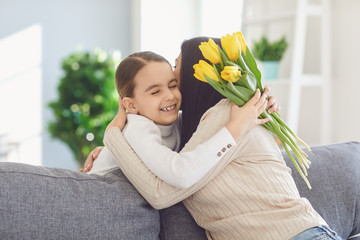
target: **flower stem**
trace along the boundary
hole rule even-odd
[[[281,125],[285,127],[287,130],[288,131],[293,135],[295,139],[299,141],[309,152],[311,152],[311,148],[301,139],[293,132],[281,118],[279,114],[276,112],[272,113],[271,115],[275,117],[277,121],[281,123]]]

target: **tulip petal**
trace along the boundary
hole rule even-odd
[[[203,55],[205,59],[209,60],[212,63],[216,64],[220,63],[221,59],[220,53],[219,53],[217,45],[210,37],[208,42],[201,42],[201,44],[199,47],[199,48]]]

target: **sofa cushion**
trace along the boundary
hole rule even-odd
[[[124,239],[128,240],[151,239],[158,239],[160,228],[159,212],[151,207],[138,193],[118,169],[102,177],[63,169],[49,168],[16,163],[0,163],[0,239]]]
[[[161,225],[160,238],[162,240],[206,240],[207,238],[204,229],[198,226],[195,221],[182,203],[179,203],[171,207],[161,210],[160,211],[160,227]]]
[[[360,142],[347,142],[328,145],[313,147],[309,155],[308,159],[312,162],[308,171],[308,178],[312,186],[310,191],[307,186],[296,170],[286,154],[283,155],[288,165],[292,170],[292,174],[296,183],[301,196],[307,198],[311,203],[314,208],[326,221],[332,229],[345,239],[360,232]]]

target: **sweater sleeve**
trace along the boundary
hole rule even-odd
[[[150,120],[144,117],[136,116],[131,119],[123,133],[127,141],[143,162],[154,174],[167,183],[178,188],[189,188],[198,181],[215,166],[218,161],[222,159],[226,152],[230,150],[236,143],[232,136],[226,127],[222,127],[216,134],[203,143],[198,145],[191,151],[178,153],[170,149],[162,144],[162,140],[159,128]]]
[[[189,188],[183,189],[174,187],[161,180],[148,169],[128,144],[119,128],[113,127],[106,134],[104,140],[105,144],[113,154],[115,160],[125,175],[142,196],[156,209],[161,209],[169,207],[187,198],[207,184],[230,162],[241,147],[245,136],[239,138],[237,147],[233,148],[202,178]],[[230,104],[221,100],[217,108],[212,109],[207,112],[199,125],[197,130],[181,152],[190,151],[200,144],[204,142],[212,136],[228,122],[230,114]]]

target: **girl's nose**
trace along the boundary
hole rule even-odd
[[[173,100],[174,98],[174,93],[169,89],[168,89],[165,94],[167,94],[165,96],[165,100]]]

